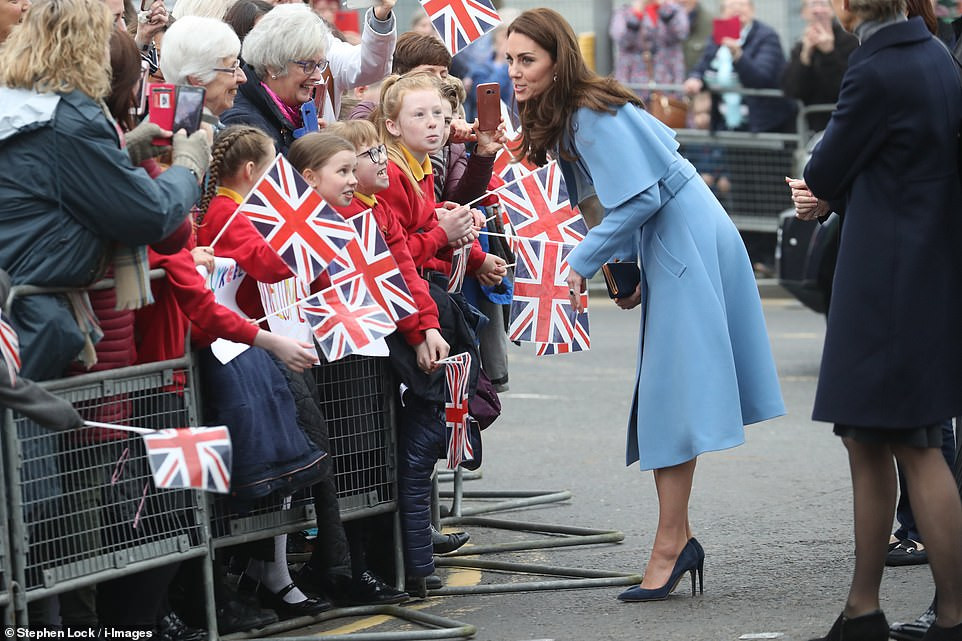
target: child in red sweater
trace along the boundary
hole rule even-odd
[[[450,273],[451,248],[472,244],[466,269],[486,285],[497,285],[506,271],[505,262],[497,256],[486,254],[475,241],[484,219],[476,210],[450,204],[439,207],[435,200],[432,169],[429,156],[441,148],[445,140],[444,111],[438,78],[427,74],[417,73],[404,76],[391,76],[382,83],[380,133],[388,148],[390,186],[381,193],[382,200],[389,204],[408,235],[408,244],[412,257],[419,268],[438,272],[446,276]]]
[[[248,275],[238,292],[238,304],[244,312],[261,319],[264,311],[255,282],[277,282],[294,275],[244,215],[233,215],[241,201],[268,168],[275,157],[270,139],[257,128],[233,126],[224,131],[213,149],[212,171],[216,182],[216,192],[198,229],[198,242],[213,244],[218,255],[234,258]],[[283,615],[313,614],[318,603],[322,608],[331,607],[326,597],[343,604],[398,603],[407,599],[407,594],[393,589],[352,560],[338,510],[337,495],[331,463],[327,460],[322,463],[322,475],[313,488],[318,525],[318,555],[325,559],[317,564],[326,575],[322,590],[315,590],[318,582],[307,582],[298,577],[298,583],[318,598],[307,598],[290,578],[286,562],[286,535],[275,537],[273,561],[253,562],[247,573],[261,582],[260,595],[263,603]],[[323,420],[313,421],[310,416],[323,415],[298,406],[298,421],[314,442],[324,451],[331,451],[327,424]],[[301,374],[288,373],[285,381],[301,402],[319,404],[314,377],[309,367]],[[322,287],[327,277],[323,274],[312,285],[312,291]],[[345,183],[341,188],[347,198],[353,194],[353,186]],[[342,177],[353,171],[340,171]]]
[[[437,307],[431,298],[426,283],[420,278],[407,247],[406,236],[388,206],[373,195],[387,187],[386,153],[374,162],[372,154],[378,153],[377,131],[369,121],[336,122],[323,133],[306,135],[294,143],[289,154],[293,166],[300,171],[321,196],[347,218],[371,209],[380,230],[418,307],[418,312],[397,321],[398,329],[406,341],[415,351],[419,368],[425,371],[431,369],[435,361],[447,356],[448,346],[440,334]],[[354,165],[352,171],[341,179],[336,164],[339,156],[349,165]],[[348,195],[344,190],[345,185],[353,190]]]

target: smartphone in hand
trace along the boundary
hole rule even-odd
[[[188,134],[192,134],[199,128],[203,111],[205,92],[203,87],[187,85],[177,86],[176,105],[172,125],[170,131],[176,132],[183,128]]]
[[[168,131],[172,129],[176,104],[176,86],[168,83],[158,83],[149,85],[149,116],[151,122]],[[155,138],[152,144],[160,146],[167,146],[171,144],[169,138]]]
[[[476,88],[477,106],[477,114],[480,131],[493,131],[497,129],[501,121],[500,85],[495,82],[478,84]]]

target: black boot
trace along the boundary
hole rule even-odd
[[[828,633],[825,637],[815,638],[810,641],[889,641],[889,627],[883,612],[879,610],[859,617],[848,618],[841,613]]]

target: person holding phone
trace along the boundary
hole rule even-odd
[[[174,85],[180,86],[182,98],[178,99],[178,104],[191,93],[191,88],[203,88],[202,103],[206,121],[220,129],[219,117],[233,106],[239,87],[247,81],[246,75],[240,67],[239,59],[241,46],[239,38],[227,24],[214,18],[194,16],[187,16],[175,22],[167,31],[164,38],[164,54],[161,60],[161,69],[166,80]],[[198,91],[192,97],[197,101]]]
[[[251,81],[240,89],[235,106],[223,115],[226,124],[249,124],[259,127],[273,136],[278,151],[284,153],[294,141],[294,131],[305,126],[300,106],[315,98],[320,128],[336,120],[343,91],[356,86],[380,82],[390,71],[391,58],[396,40],[395,19],[392,9],[396,0],[381,0],[365,17],[361,45],[350,45],[334,37],[329,26],[307,6],[299,4],[280,5],[271,10],[245,37],[243,70]]]
[[[711,40],[697,65],[689,72],[684,84],[684,92],[692,97],[706,88],[706,79],[726,72],[733,73],[738,84],[749,89],[777,89],[786,60],[779,36],[772,27],[755,19],[755,8],[752,0],[722,0],[720,18],[724,20],[736,17],[741,25],[739,37],[725,35],[718,42]],[[730,113],[722,114],[719,109],[720,101],[716,100],[713,117],[713,129],[723,128],[745,130],[753,132],[785,132],[794,130],[795,102],[775,97],[746,97],[725,106]]]
[[[573,204],[589,196],[587,185],[592,187],[605,209],[604,218],[566,257],[571,269],[567,279],[572,307],[580,313],[587,280],[611,259],[638,260],[642,278],[633,295],[616,301],[621,309],[641,308],[638,371],[633,385],[626,463],[639,462],[642,470],[653,470],[660,506],[653,546],[642,583],[619,594],[621,601],[639,602],[666,599],[686,573],[701,580],[706,551],[692,535],[688,506],[696,463],[700,454],[736,447],[745,441],[744,427],[785,413],[753,271],[735,226],[690,163],[679,154],[674,132],[644,110],[637,96],[611,78],[599,77],[586,66],[573,29],[559,13],[543,8],[525,11],[508,26],[507,58],[522,122],[521,152],[538,165],[545,164],[549,154],[559,159]]]

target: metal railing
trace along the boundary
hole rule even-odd
[[[316,526],[312,492],[306,488],[285,501],[275,495],[241,515],[234,512],[225,498],[194,491],[155,488],[141,438],[123,431],[85,428],[65,431],[50,431],[7,409],[2,413],[3,477],[8,499],[0,504],[0,600],[8,625],[29,626],[28,604],[54,595],[161,566],[196,558],[210,559],[216,548]],[[332,463],[342,521],[396,511],[395,419],[391,378],[384,358],[354,356],[313,368],[329,432]],[[203,424],[194,362],[189,351],[184,358],[81,375],[40,383],[45,388],[71,402],[85,420],[150,428],[168,428]],[[211,563],[202,564],[208,604],[207,617],[211,632],[216,636]],[[20,296],[77,291],[72,289],[19,286],[12,289],[7,305]],[[473,634],[473,627],[439,618],[448,629],[447,639]],[[105,279],[89,289],[109,289],[114,283]],[[403,570],[400,542],[396,542],[397,566]],[[164,277],[164,271],[153,270],[151,278]],[[404,608],[393,614],[403,618]]]
[[[831,112],[835,105],[803,105],[798,101],[794,133],[778,133],[698,129],[692,128],[691,102],[689,108],[688,128],[676,129],[676,138],[680,145],[679,152],[693,164],[741,231],[774,233],[777,229],[780,213],[791,206],[790,192],[785,186],[784,177],[800,175],[806,156],[808,144],[814,132],[808,126],[808,115]],[[706,86],[707,91],[734,93],[748,97],[786,98],[781,90],[735,87],[720,89]],[[643,97],[654,90],[683,95],[683,84],[628,84],[627,86]]]

